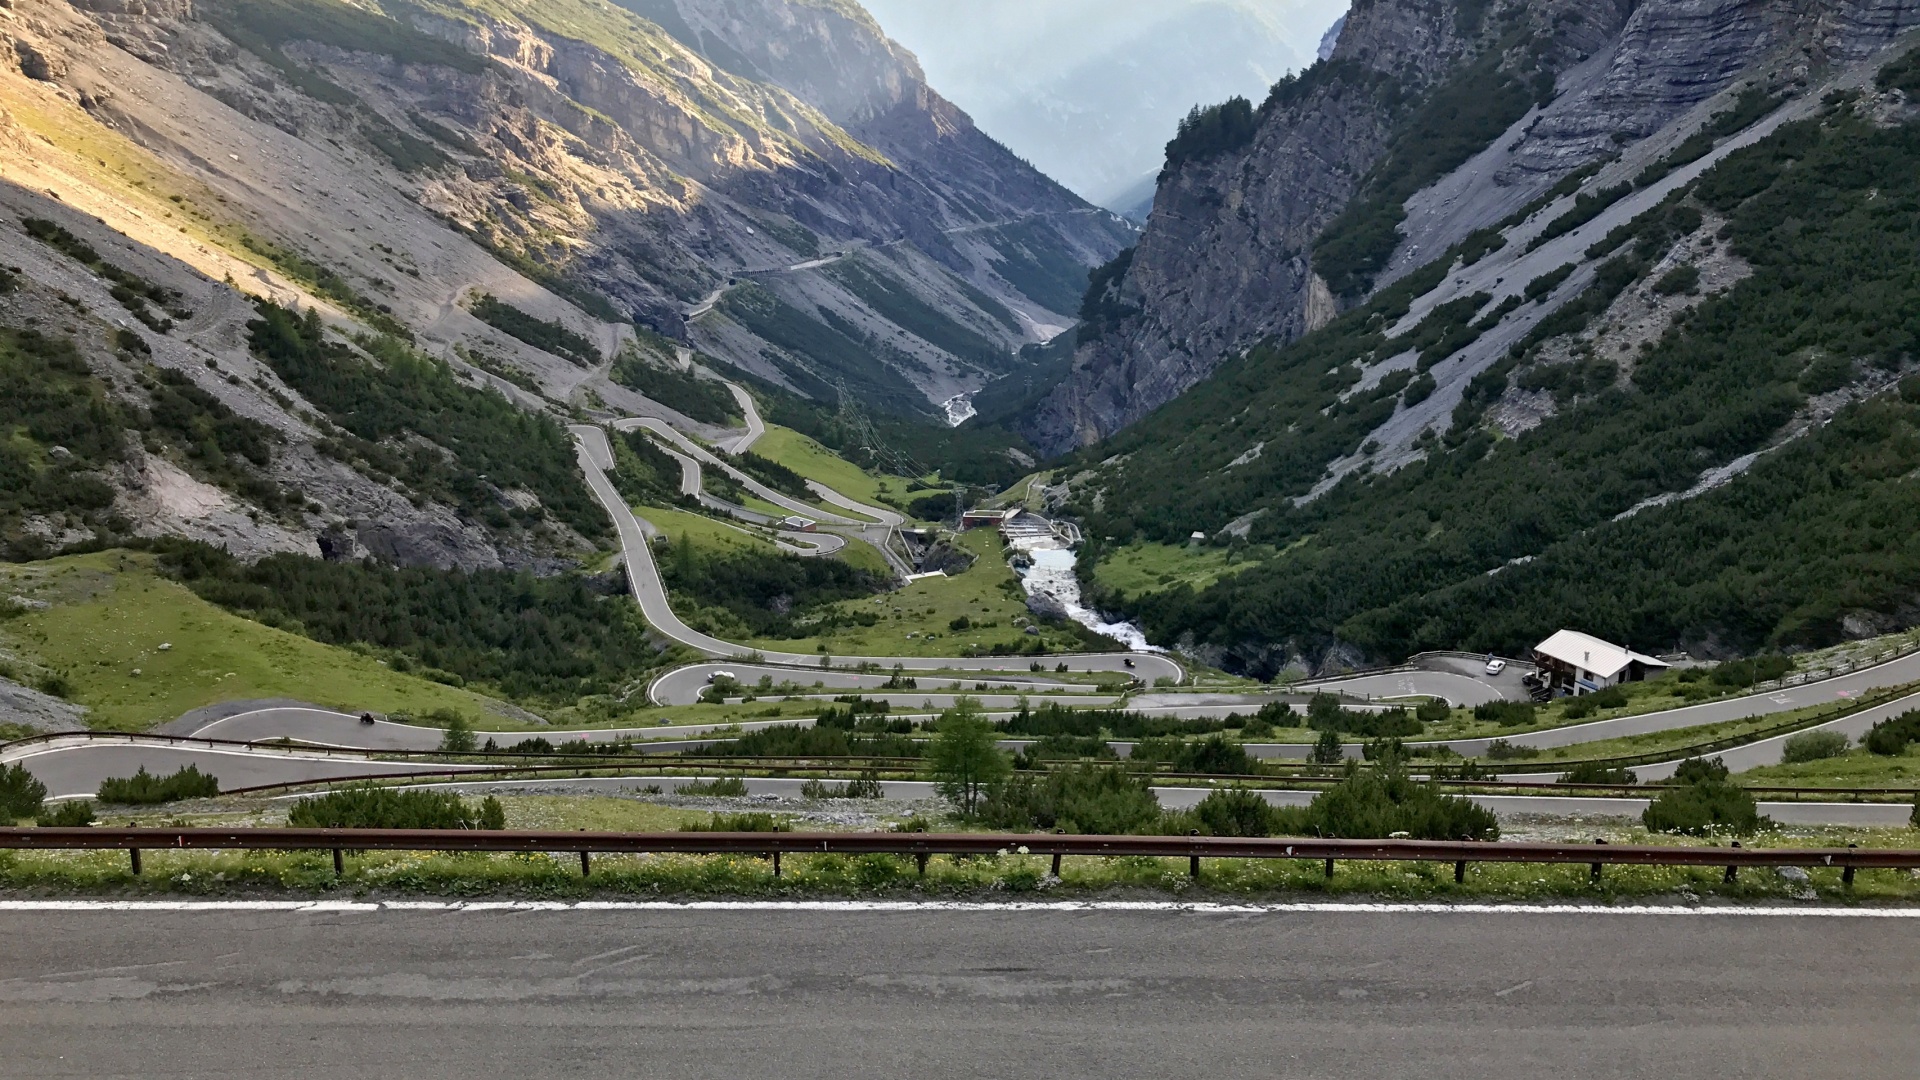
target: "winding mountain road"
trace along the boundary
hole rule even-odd
[[[948,657],[834,656],[760,651],[693,630],[673,613],[643,526],[607,478],[612,456],[600,457],[595,445],[596,439],[604,446],[604,431],[584,424],[570,427],[579,442],[578,456],[590,488],[613,520],[620,537],[631,586],[644,618],[657,632],[681,644],[713,656],[785,667],[824,670],[825,663],[843,667],[871,664],[884,668],[899,666],[908,671],[1028,672],[1033,657]],[[1048,658],[1067,665],[1069,671],[1125,673],[1149,683],[1163,677],[1178,681],[1186,676],[1183,667],[1163,654],[1141,653],[1133,654],[1081,654]]]

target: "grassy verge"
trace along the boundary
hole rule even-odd
[[[773,543],[761,533],[689,511],[648,505],[634,508],[637,515],[660,530],[675,542],[690,538],[698,547],[743,548],[772,553],[777,551]]]
[[[1742,783],[1765,786],[1793,786],[1849,788],[1882,786],[1895,787],[1920,787],[1920,755],[1910,746],[1905,754],[1891,757],[1872,754],[1862,749],[1856,749],[1838,757],[1802,763],[1769,766],[1742,773],[1738,778]]]
[[[847,461],[812,439],[791,429],[775,425],[768,425],[764,436],[754,444],[752,451],[777,462],[807,478],[818,482],[853,500],[870,505],[884,506],[907,503],[906,489],[909,482],[905,478],[876,476]]]
[[[472,716],[488,716],[487,698],[392,670],[375,659],[256,623],[224,611],[155,572],[151,557],[140,553],[106,552],[29,564],[0,564],[0,594],[26,596],[52,605],[0,623],[0,644],[23,666],[63,682],[66,697],[89,708],[89,723],[98,730],[144,731],[198,707],[226,701],[286,697],[349,710],[420,713],[450,708]]]
[[[591,877],[583,878],[572,854],[444,855],[429,853],[349,853],[343,878],[335,879],[329,853],[147,851],[142,877],[131,875],[125,852],[109,852],[0,852],[0,891],[16,893],[146,895],[301,894],[580,897],[752,897],[884,896],[905,899],[1039,897],[1069,899],[1149,892],[1191,899],[1279,900],[1316,897],[1418,901],[1687,901],[1711,899],[1754,902],[1907,903],[1920,899],[1920,879],[1905,871],[1861,871],[1850,888],[1837,869],[1812,868],[1804,885],[1756,868],[1729,885],[1718,868],[1609,867],[1596,885],[1585,866],[1475,865],[1459,885],[1447,864],[1341,862],[1331,880],[1317,861],[1208,859],[1197,882],[1189,877],[1186,859],[1069,857],[1056,880],[1047,857],[1015,854],[968,858],[934,856],[922,878],[912,858],[888,855],[787,855],[778,879],[767,860],[741,856],[595,856]],[[1911,846],[1913,832],[1849,835],[1864,846]],[[1813,846],[1844,846],[1844,836],[1813,840]]]
[[[1531,764],[1551,764],[1555,762],[1597,760],[1654,753],[1679,752],[1691,746],[1718,740],[1753,735],[1798,722],[1834,715],[1834,708],[1830,703],[1801,709],[1719,723],[1582,743],[1542,750],[1538,757],[1498,763],[1505,771],[1524,770]]]
[[[1022,628],[1029,620],[1023,590],[1010,567],[998,533],[984,529],[963,534],[955,541],[978,557],[971,567],[958,575],[923,579],[880,597],[844,601],[835,606],[844,613],[877,615],[880,621],[874,626],[844,626],[824,635],[796,640],[754,642],[752,646],[766,651],[817,652],[830,655],[907,656],[956,656],[973,647],[984,653],[998,645],[1019,648],[1037,640],[1048,651],[1071,651],[1080,647],[1081,636],[1072,629],[1044,628],[1040,635],[1027,635]]]

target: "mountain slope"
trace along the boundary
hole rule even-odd
[[[75,349],[88,370],[73,388],[140,416],[162,380],[183,379],[205,423],[243,431],[230,416],[264,426],[264,453],[205,455],[188,426],[77,464],[47,455],[75,447],[34,438],[33,475],[102,477],[110,495],[56,494],[9,517],[9,550],[28,553],[128,531],[196,535],[249,554],[290,551],[454,567],[555,566],[584,552],[603,526],[584,506],[558,416],[580,409],[661,416],[712,435],[729,420],[698,388],[666,395],[702,412],[696,421],[630,388],[682,381],[674,341],[837,407],[840,386],[861,387],[865,407],[939,424],[940,402],[1020,368],[1018,349],[1063,325],[1088,268],[1116,252],[1131,232],[1016,160],[924,85],[913,62],[850,3],[685,4],[680,23],[729,30],[735,58],[754,40],[804,34],[821,52],[735,73],[629,8],[600,0],[76,0],[14,0],[0,29],[0,229],[12,254],[0,325],[49,330],[54,361],[18,353],[26,378]],[[249,296],[318,314],[327,328],[275,346],[248,325],[263,316]],[[758,298],[782,305],[783,319],[752,326],[730,313]],[[492,446],[525,446],[527,459],[511,465],[487,454]],[[872,57],[872,71],[828,79],[855,55]],[[358,373],[343,385],[313,375],[336,363]],[[477,429],[434,417],[483,418]]]
[[[1807,14],[1747,5],[1690,5],[1689,42],[1668,5],[1641,5],[1613,44],[1565,70],[1560,98],[1396,203],[1380,169],[1305,248],[1307,290],[1292,318],[1324,326],[1289,343],[1290,332],[1234,357],[1184,395],[1081,457],[1063,495],[1110,557],[1126,543],[1181,544],[1196,530],[1230,551],[1234,575],[1198,592],[1179,585],[1104,602],[1144,617],[1156,635],[1257,673],[1403,655],[1426,648],[1519,649],[1566,623],[1651,647],[1721,652],[1815,643],[1910,622],[1920,577],[1899,538],[1912,524],[1913,416],[1915,237],[1913,63],[1885,46],[1920,12],[1863,3]],[[1152,320],[1130,288],[1157,247],[1143,247],[1088,304],[1103,342]],[[1349,49],[1365,24],[1352,22],[1340,42]]]

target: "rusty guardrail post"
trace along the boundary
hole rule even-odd
[[[1590,864],[1590,882],[1596,884],[1601,881],[1603,872],[1603,864],[1597,861]],[[1607,845],[1608,841],[1604,838],[1595,838],[1594,844],[1601,846]]]
[[[1850,864],[1843,869],[1842,884],[1849,888],[1853,886],[1855,878],[1856,868]],[[1849,843],[1848,848],[1850,852],[1857,850],[1857,843]]]
[[[341,878],[344,874],[343,852],[341,848],[335,846],[332,850],[333,867],[336,878]]]
[[[777,849],[772,852],[772,864],[773,876],[778,880],[782,875],[781,852]]]
[[[1725,869],[1723,883],[1728,884],[1736,883],[1738,870],[1738,865],[1728,865]],[[1740,850],[1743,845],[1737,840],[1731,842],[1731,848],[1735,850]]]
[[[1325,877],[1330,880],[1334,877],[1335,871],[1335,860],[1331,857],[1325,858],[1324,873]]]
[[[1461,884],[1465,882],[1468,863],[1465,860],[1455,862],[1455,867],[1454,880],[1456,884]]]
[[[137,848],[130,848],[129,850],[131,869],[132,875],[139,876],[142,872],[141,850]]]
[[[579,852],[580,858],[581,871],[583,878],[590,876],[591,870],[591,857],[590,852],[583,850]]]

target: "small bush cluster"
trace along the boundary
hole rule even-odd
[[[1850,739],[1843,732],[1815,730],[1792,735],[1784,744],[1782,761],[1786,764],[1796,764],[1837,757],[1845,753],[1850,745]]]
[[[1280,808],[1278,821],[1288,833],[1344,838],[1385,838],[1400,834],[1423,840],[1497,840],[1500,833],[1494,813],[1463,797],[1444,795],[1433,782],[1417,782],[1399,767],[1362,768],[1356,763],[1349,763],[1344,780],[1338,785],[1318,795],[1304,811]]]
[[[40,815],[48,790],[44,783],[30,773],[20,764],[0,769],[0,820],[7,823]]]
[[[995,828],[1056,830],[1075,834],[1120,835],[1158,832],[1163,813],[1144,773],[1125,766],[1104,766],[1085,764],[1039,774],[1023,773],[992,791],[980,805],[979,816],[982,823]]]
[[[1574,766],[1559,778],[1559,783],[1619,786],[1629,786],[1637,783],[1637,775],[1630,769],[1607,766],[1603,763],[1585,762]]]
[[[1707,836],[1721,833],[1744,836],[1773,828],[1773,822],[1759,814],[1755,799],[1747,790],[1731,781],[1729,771],[1720,759],[1706,760],[1696,758],[1683,762],[1672,780],[1680,786],[1665,790],[1643,813],[1642,822],[1649,831],[1698,836]]]
[[[1357,735],[1366,738],[1390,738],[1417,735],[1422,731],[1422,723],[1403,708],[1380,712],[1344,709],[1339,696],[1324,693],[1313,695],[1307,707],[1307,726],[1318,731]]]
[[[735,832],[768,833],[793,831],[787,821],[765,812],[751,812],[734,814],[712,814],[707,821],[682,824],[680,832]]]
[[[1504,739],[1498,739],[1491,741],[1484,756],[1492,761],[1525,760],[1537,758],[1540,752],[1537,748],[1523,745],[1515,745]]]
[[[1515,727],[1529,725],[1535,722],[1537,713],[1535,706],[1531,703],[1504,701],[1494,701],[1475,706],[1473,713],[1475,720],[1496,723],[1504,727]]]
[[[1257,775],[1260,771],[1258,763],[1238,744],[1217,734],[1197,742],[1186,742],[1169,739],[1146,739],[1135,744],[1130,758],[1141,763],[1166,763],[1175,772],[1230,776]]]
[[[105,779],[96,793],[100,802],[117,805],[153,805],[198,798],[210,798],[219,795],[219,784],[216,777],[200,772],[196,766],[188,765],[165,777],[156,777],[141,766],[132,777]]]
[[[690,796],[729,797],[743,797],[748,793],[744,778],[734,776],[695,781],[681,785],[674,794]]]
[[[60,803],[56,806],[42,811],[36,815],[36,826],[44,828],[70,828],[87,827],[94,824],[95,816],[93,802],[85,800],[74,800]]]
[[[842,784],[834,784],[817,779],[808,780],[802,787],[802,797],[811,800],[840,799],[881,799],[885,797],[884,789],[878,780],[869,774]]]
[[[463,802],[458,796],[440,791],[385,788],[368,783],[297,801],[289,812],[288,824],[295,828],[501,830],[506,826],[504,808],[496,798],[487,796],[477,809]]]
[[[1863,741],[1863,745],[1872,753],[1882,756],[1898,756],[1904,754],[1909,746],[1920,741],[1920,710],[1914,710],[1875,725]]]

